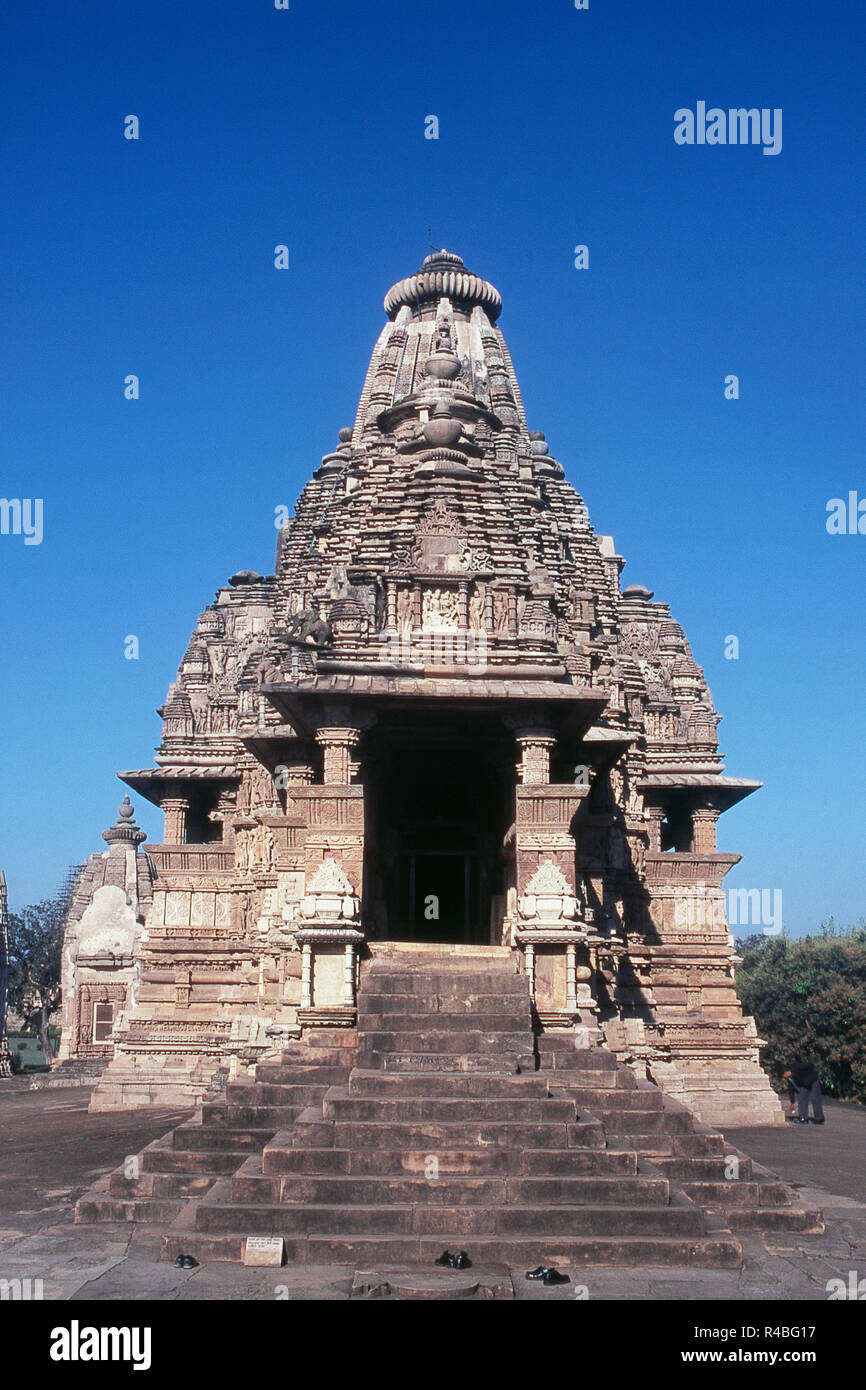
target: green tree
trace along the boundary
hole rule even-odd
[[[25,1027],[39,1035],[46,1060],[50,1062],[49,1020],[61,1003],[61,962],[65,894],[9,914],[8,929],[9,963],[9,1008],[23,1018]]]
[[[841,931],[831,919],[819,925],[819,934],[794,940],[783,937],[751,936],[738,947],[743,962],[738,972],[738,987],[745,1011],[755,1017],[759,1034],[768,1041],[762,1060],[781,1082],[781,1073],[799,1057],[809,1057],[818,1069],[823,1089],[840,1099],[866,1100],[866,930],[862,924]]]

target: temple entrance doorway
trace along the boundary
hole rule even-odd
[[[513,818],[513,754],[503,739],[474,743],[455,730],[450,738],[417,731],[380,740],[376,756],[366,763],[365,831],[366,845],[365,897],[374,936],[382,940],[497,945],[504,907],[508,868],[503,842]]]

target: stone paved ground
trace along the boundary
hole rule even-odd
[[[72,1204],[92,1182],[182,1119],[189,1112],[142,1111],[87,1115],[88,1088],[29,1092],[14,1083],[0,1083],[0,1278],[42,1278],[46,1299],[107,1300],[345,1300],[373,1286],[408,1287],[412,1275],[328,1266],[256,1270],[220,1263],[185,1272],[159,1261],[161,1229],[113,1224],[77,1227],[72,1224]],[[799,1188],[803,1204],[822,1207],[828,1224],[825,1235],[742,1236],[746,1263],[741,1271],[591,1268],[571,1271],[572,1285],[547,1289],[525,1281],[523,1270],[472,1270],[472,1276],[422,1273],[426,1297],[458,1288],[469,1294],[474,1283],[527,1300],[573,1300],[584,1290],[589,1300],[826,1300],[828,1279],[866,1278],[866,1184],[862,1176],[866,1137],[866,1108],[829,1105],[827,1124],[728,1132],[728,1140]]]

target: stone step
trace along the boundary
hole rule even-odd
[[[761,1206],[753,1208],[745,1207],[730,1207],[724,1209],[724,1218],[732,1232],[743,1231],[757,1231],[766,1232],[777,1231],[796,1232],[806,1234],[822,1234],[826,1228],[821,1211],[790,1207]]]
[[[541,1149],[509,1151],[503,1148],[465,1149],[438,1149],[432,1154],[428,1147],[414,1150],[405,1148],[362,1150],[301,1148],[292,1146],[292,1133],[288,1131],[274,1136],[261,1154],[262,1172],[267,1175],[290,1173],[315,1176],[348,1175],[384,1177],[391,1175],[426,1175],[434,1158],[440,1175],[484,1176],[521,1175],[539,1177],[580,1176],[633,1177],[637,1175],[637,1158],[632,1152],[612,1153],[602,1148]]]
[[[153,1197],[158,1198],[189,1197],[200,1196],[209,1191],[214,1183],[225,1175],[217,1171],[209,1174],[153,1174]]]
[[[153,1196],[153,1175],[143,1173],[137,1178],[127,1177],[123,1168],[110,1172],[108,1179],[108,1194],[112,1197],[135,1199]]]
[[[661,1111],[664,1107],[664,1098],[660,1091],[630,1090],[600,1090],[596,1088],[564,1084],[553,1076],[550,1080],[550,1093],[555,1096],[566,1096],[571,1099],[581,1108],[589,1109],[596,1113],[600,1110],[607,1114],[616,1111]]]
[[[692,1134],[686,1133],[671,1136],[671,1153],[676,1156],[685,1157],[700,1157],[723,1156],[730,1152],[737,1152],[726,1144],[723,1136],[715,1132],[697,1132]],[[741,1170],[743,1162],[752,1163],[744,1154],[741,1158]]]
[[[416,960],[431,958],[437,965],[476,960],[498,964],[503,963],[515,969],[514,953],[510,946],[494,945],[475,943],[464,944],[423,941],[401,941],[385,943],[372,942],[368,944],[369,962],[365,967],[371,969],[381,966],[391,969],[398,963],[408,964]]]
[[[278,1062],[260,1062],[256,1067],[256,1080],[265,1086],[335,1086],[354,1064],[354,1054],[346,1050],[342,1055],[346,1062],[339,1066],[335,1066],[330,1063]],[[240,1081],[229,1081],[229,1086],[240,1086]]]
[[[551,1085],[559,1088],[570,1087],[589,1089],[599,1093],[608,1094],[615,1092],[634,1092],[638,1090],[636,1079],[629,1071],[612,1072],[578,1068],[564,1068],[556,1069],[548,1067],[543,1059],[539,1059],[539,1072],[547,1077]]]
[[[619,1067],[612,1055],[599,1049],[571,1048],[551,1050],[544,1045],[544,1036],[535,1039],[541,1067],[546,1070],[559,1071],[599,1072],[613,1075],[619,1073],[624,1077],[631,1077],[636,1086],[637,1080],[627,1068]]]
[[[728,1181],[687,1181],[680,1184],[683,1192],[692,1200],[703,1206],[727,1209],[732,1207],[773,1208],[790,1205],[789,1193],[782,1183],[761,1183],[733,1179]]]
[[[304,1236],[429,1235],[448,1241],[476,1236],[529,1236],[545,1241],[566,1236],[652,1236],[702,1237],[705,1233],[703,1214],[698,1207],[572,1206],[460,1206],[407,1204],[377,1205],[248,1204],[211,1200],[214,1189],[198,1203],[196,1226],[203,1233],[241,1230],[250,1235]]]
[[[627,1138],[629,1143],[633,1143],[633,1136],[658,1134],[665,1135],[688,1132],[693,1124],[692,1116],[685,1111],[666,1108],[662,1110],[639,1108],[632,1111],[611,1109],[604,1100],[594,1113],[603,1123],[609,1136]]]
[[[110,1195],[88,1194],[80,1199],[75,1208],[75,1224],[92,1224],[106,1222],[134,1222],[144,1224],[168,1225],[174,1220],[186,1204],[186,1198],[173,1199],[157,1197],[149,1198],[117,1198]]]
[[[142,1153],[142,1171],[157,1175],[170,1175],[174,1174],[191,1177],[196,1175],[215,1176],[230,1174],[234,1172],[243,1156],[235,1151],[194,1151],[183,1149],[174,1150],[169,1148],[154,1151],[149,1148]]]
[[[402,1122],[439,1121],[446,1124],[458,1121],[469,1121],[480,1124],[490,1121],[516,1121],[529,1124],[535,1121],[550,1124],[577,1119],[577,1108],[570,1099],[514,1098],[485,1099],[473,1096],[458,1098],[433,1096],[404,1098],[387,1096],[377,1096],[366,1098],[339,1094],[339,1088],[332,1088],[322,1103],[323,1118],[339,1121],[374,1121],[389,1125]]]
[[[384,1148],[411,1149],[426,1148],[427,1152],[435,1152],[437,1146],[447,1149],[467,1149],[479,1146],[517,1147],[531,1149],[569,1148],[604,1148],[604,1133],[601,1125],[596,1122],[522,1124],[508,1121],[473,1123],[468,1121],[438,1122],[400,1122],[385,1124],[380,1121],[351,1121],[339,1122],[312,1117],[306,1123],[300,1116],[293,1133],[293,1147],[328,1147],[373,1150]]]
[[[640,1156],[646,1157],[657,1163],[661,1158],[673,1156],[673,1143],[679,1136],[666,1134],[661,1132],[645,1133],[612,1134],[610,1124],[604,1128],[608,1148],[614,1151],[625,1149],[634,1151]]]
[[[368,1098],[376,1095],[409,1098],[420,1096],[475,1096],[485,1099],[516,1097],[547,1097],[549,1090],[547,1079],[539,1074],[498,1075],[461,1072],[418,1074],[371,1070],[357,1069],[351,1072],[348,1082],[349,1095]]]
[[[365,984],[359,992],[359,1004],[363,1003],[368,995],[422,995],[426,997],[465,997],[470,994],[512,996],[529,999],[528,984],[525,977],[510,973],[479,972],[441,973],[413,971],[409,972],[384,972],[368,975]],[[316,1043],[320,1044],[322,1039],[316,1038]]]
[[[239,1127],[228,1127],[221,1129],[215,1126],[202,1126],[192,1121],[179,1125],[173,1134],[174,1149],[183,1150],[225,1152],[229,1151],[245,1156],[252,1151],[258,1152],[280,1127],[276,1125],[264,1128]]]
[[[484,1207],[509,1205],[524,1206],[668,1206],[669,1185],[665,1180],[636,1177],[487,1177],[441,1174],[433,1180],[422,1175],[401,1177],[372,1175],[322,1176],[274,1175],[253,1171],[255,1160],[250,1160],[232,1177],[232,1201],[243,1203],[373,1206],[408,1204]]]
[[[430,1015],[442,1009],[449,1012],[470,1014],[474,1018],[502,1012],[504,1007],[518,1009],[529,1014],[529,999],[512,991],[507,994],[496,992],[488,994],[469,992],[465,990],[453,990],[448,992],[433,992],[427,995],[421,995],[417,993],[370,993],[360,992],[358,997],[359,1017],[369,1014],[409,1014],[417,1011],[423,1015]]]
[[[751,1162],[746,1159],[739,1159],[738,1179],[729,1179],[725,1178],[726,1162],[724,1156],[700,1157],[659,1156],[655,1161],[660,1171],[671,1180],[691,1182],[721,1182],[750,1180],[752,1176]]]
[[[535,1075],[535,1060],[531,1051],[500,1050],[494,1053],[453,1054],[416,1051],[393,1052],[389,1050],[364,1049],[358,1053],[358,1065],[363,1069],[373,1069],[395,1074],[444,1074]]]
[[[688,1239],[653,1237],[593,1237],[584,1239],[564,1237],[477,1237],[471,1241],[470,1256],[476,1269],[503,1264],[526,1270],[545,1262],[567,1271],[595,1266],[637,1268],[689,1266],[699,1268],[740,1268],[743,1254],[738,1241],[728,1233]],[[350,1265],[383,1268],[405,1265],[434,1267],[444,1243],[440,1237],[427,1238],[415,1236],[338,1238],[323,1236],[290,1238],[286,1242],[286,1260],[292,1264]],[[161,1258],[172,1262],[181,1253],[191,1253],[200,1261],[242,1261],[245,1238],[243,1234],[209,1235],[187,1232],[165,1236]]]
[[[293,1105],[255,1105],[249,1106],[229,1105],[217,1102],[212,1102],[202,1105],[202,1127],[207,1128],[218,1128],[227,1127],[239,1129],[254,1128],[260,1129],[270,1127],[272,1132],[293,1122],[305,1107],[308,1102],[300,1102]]]
[[[442,1010],[429,1013],[375,1012],[358,1012],[358,1024],[362,1047],[370,1035],[384,1031],[395,1033],[417,1033],[432,1030],[439,1032],[454,1029],[461,1037],[467,1028],[488,1033],[519,1033],[531,1037],[531,1027],[528,1009],[508,1011],[500,1007],[500,1011],[486,1013],[477,1017],[467,1010],[458,1012]]]
[[[283,1050],[281,1059],[291,1061],[293,1057],[309,1056],[310,1060],[320,1060],[319,1053],[338,1059],[340,1055],[351,1051],[357,1044],[357,1038],[354,1029],[309,1028],[305,1033],[302,1041],[293,1044]]]
[[[310,1083],[290,1081],[285,1083],[267,1082],[228,1082],[225,1092],[226,1100],[230,1105],[288,1105],[299,1104],[304,1107],[321,1099],[331,1085],[344,1083],[345,1077],[341,1072],[336,1079],[325,1082]]]
[[[222,1174],[216,1172],[208,1173],[159,1173],[143,1172],[139,1178],[127,1178],[122,1168],[109,1174],[108,1185],[109,1196],[137,1200],[152,1198],[182,1198],[195,1195],[203,1195]]]
[[[428,1026],[408,1031],[387,1031],[371,1030],[364,1033],[359,1055],[369,1052],[420,1053],[454,1055],[488,1053],[494,1056],[503,1051],[534,1058],[531,1035],[521,1031],[443,1030]]]

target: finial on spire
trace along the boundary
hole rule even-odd
[[[133,818],[134,814],[134,807],[127,793],[118,811],[118,818],[114,825],[102,833],[102,838],[111,846],[117,843],[131,845],[136,847],[147,838],[146,833],[137,826]]]
[[[402,306],[407,305],[414,309],[445,297],[465,309],[478,305],[484,310],[491,322],[495,322],[501,312],[502,304],[501,297],[493,285],[468,271],[461,257],[443,248],[426,256],[419,271],[394,285],[385,297],[384,306],[389,318],[394,319]]]

